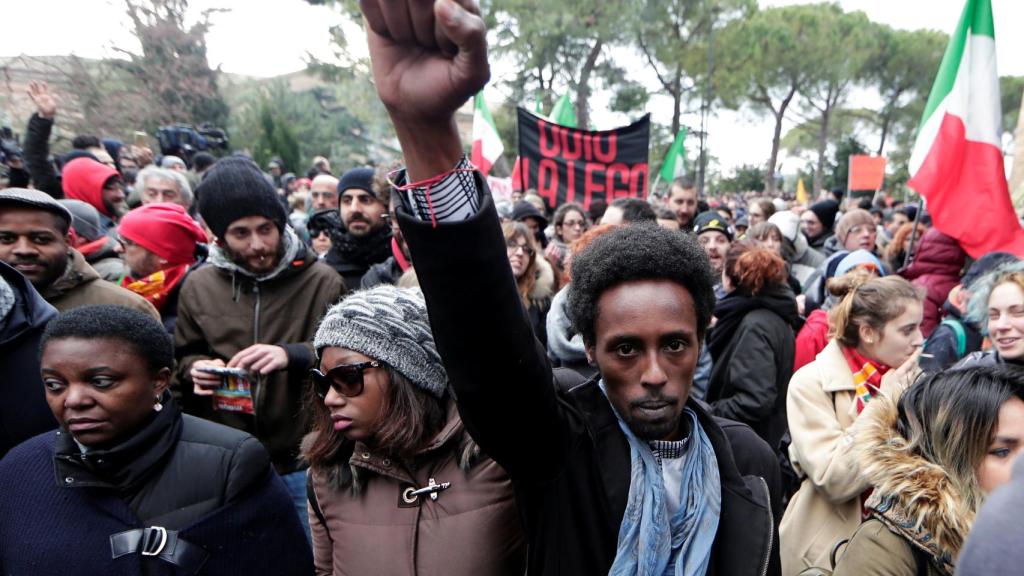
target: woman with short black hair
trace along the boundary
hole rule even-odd
[[[142,313],[119,306],[84,306],[64,313],[49,323],[41,342],[41,370],[46,399],[61,429],[41,434],[15,448],[0,463],[0,492],[5,498],[0,511],[0,573],[81,575],[112,574],[261,574],[306,575],[312,570],[310,550],[286,489],[270,465],[269,455],[257,439],[243,432],[182,414],[169,391],[173,353],[172,341],[160,322]]]

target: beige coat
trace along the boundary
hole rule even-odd
[[[829,567],[829,555],[835,544],[852,536],[861,522],[860,494],[869,486],[861,476],[854,449],[854,422],[857,418],[853,377],[839,345],[834,339],[817,356],[813,362],[803,367],[793,375],[788,389],[787,404],[788,421],[791,437],[790,456],[794,466],[803,479],[800,488],[790,501],[780,524],[780,548],[783,576],[793,576],[809,566]]]
[[[72,248],[67,269],[64,274],[52,284],[41,291],[41,296],[61,312],[84,306],[105,304],[122,306],[142,312],[160,321],[161,317],[155,308],[147,300],[131,291],[102,279],[98,272],[88,264],[82,254]]]

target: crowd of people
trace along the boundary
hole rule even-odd
[[[1013,464],[1024,443],[1024,261],[1005,252],[972,259],[918,207],[835,192],[805,204],[757,195],[703,199],[687,177],[673,181],[665,198],[621,198],[551,207],[529,190],[498,199],[464,154],[453,114],[489,80],[485,25],[474,3],[362,2],[375,83],[402,147],[402,166],[350,167],[336,175],[324,157],[299,178],[276,158],[262,169],[245,154],[178,158],[81,135],[67,154],[51,155],[49,137],[60,111],[48,86],[34,83],[25,147],[0,195],[0,366],[9,395],[0,408],[0,574],[330,574],[892,575],[1013,574],[1018,570],[1024,463]]]

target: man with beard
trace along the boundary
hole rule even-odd
[[[127,266],[127,274],[120,280],[121,286],[145,298],[159,311],[163,323],[168,332],[173,334],[177,316],[178,298],[180,289],[192,268],[196,265],[200,245],[206,242],[205,232],[187,213],[181,205],[172,203],[151,203],[132,210],[123,217],[118,227],[119,249]]]
[[[674,180],[671,185],[669,195],[666,201],[667,207],[674,212],[682,230],[689,230],[693,227],[695,215],[698,211],[698,195],[696,186],[690,177],[682,177]]]
[[[44,299],[61,312],[86,305],[107,304],[126,306],[159,318],[157,311],[142,297],[104,280],[86,261],[80,252],[71,247],[70,226],[72,215],[66,207],[45,193],[35,190],[10,188],[0,191],[0,259],[16,269],[29,280]]]
[[[706,211],[698,215],[695,220],[695,225],[693,229],[699,243],[707,255],[713,272],[715,276],[716,296],[720,297],[725,294],[719,290],[725,259],[733,238],[732,232],[725,221],[717,211]]]
[[[372,265],[386,261],[391,254],[391,233],[386,221],[387,205],[381,191],[387,185],[386,178],[375,186],[375,171],[371,168],[356,168],[344,173],[338,184],[340,212],[345,231],[332,238],[332,247],[323,260],[342,276],[347,287],[360,287],[362,278]]]
[[[311,342],[319,319],[346,291],[339,275],[324,265],[287,224],[287,214],[272,185],[250,159],[230,156],[217,162],[197,189],[200,214],[215,236],[206,265],[191,272],[180,289],[175,339],[179,386],[185,412],[250,432],[264,443],[270,452],[274,465],[295,500],[297,513],[306,524],[305,467],[298,462],[299,444],[305,429],[301,406],[315,356]],[[247,376],[229,381],[209,369],[242,369]]]
[[[62,171],[62,187],[66,198],[80,200],[93,206],[100,213],[102,229],[107,230],[115,226],[116,222],[128,209],[124,187],[121,177],[114,168],[88,158],[76,158],[65,165]]]
[[[583,338],[588,358],[599,370],[594,379],[562,392],[554,385],[551,364],[532,330],[507,261],[507,247],[487,183],[465,158],[454,115],[489,79],[485,27],[475,2],[439,1],[425,8],[422,2],[362,1],[375,86],[395,128],[408,170],[395,176],[402,191],[398,219],[411,251],[428,307],[432,330],[465,426],[481,449],[509,472],[529,543],[528,574],[709,574],[737,576],[779,574],[773,513],[779,506],[768,485],[778,486],[778,464],[770,448],[745,425],[715,419],[689,395],[698,354],[714,307],[713,278],[706,258],[693,238],[652,225],[621,226],[597,238],[573,260],[569,299],[570,316]]]

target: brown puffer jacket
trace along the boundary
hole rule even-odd
[[[310,517],[317,576],[343,575],[350,576],[407,575],[412,576],[521,576],[526,571],[526,543],[522,531],[510,479],[499,465],[486,456],[467,457],[477,451],[458,415],[454,402],[450,402],[446,425],[420,454],[414,469],[391,460],[360,443],[350,445],[351,457],[329,469],[311,468],[313,491],[326,524],[317,517],[311,502]],[[349,466],[367,480],[358,495],[338,482],[340,466]],[[407,492],[434,484],[449,486],[436,493],[436,500],[428,495],[409,497]],[[312,433],[303,444],[312,445]]]
[[[255,278],[225,259],[216,249],[211,251],[210,264],[190,272],[180,291],[175,336],[175,352],[178,365],[176,382],[185,412],[245,431],[257,437],[267,447],[278,474],[286,474],[301,469],[298,460],[299,446],[307,425],[300,409],[310,370],[315,362],[312,341],[317,325],[329,306],[337,302],[346,291],[340,276],[330,268],[317,262],[316,256],[288,228],[286,253],[279,268],[264,277]],[[253,415],[214,410],[212,397],[193,395],[193,383],[188,373],[196,360],[216,358],[228,361],[238,352],[256,343],[280,345],[288,352],[289,368],[254,381],[252,391],[255,406]]]
[[[105,304],[122,306],[142,312],[160,320],[160,316],[156,309],[142,297],[128,290],[102,279],[99,273],[87,263],[83,255],[76,250],[72,249],[68,268],[65,273],[41,293],[44,299],[61,312],[88,305],[100,305]]]

